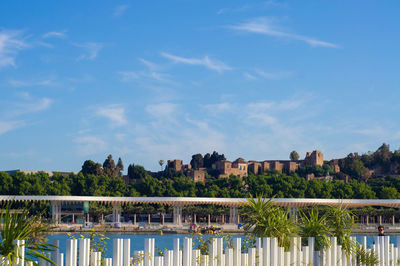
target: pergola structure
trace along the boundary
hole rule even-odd
[[[119,222],[121,214],[121,206],[131,204],[157,204],[173,206],[173,218],[174,224],[180,225],[182,218],[182,207],[190,205],[213,205],[229,207],[230,211],[229,223],[236,223],[239,221],[238,208],[244,205],[247,199],[242,198],[213,198],[191,197],[111,197],[89,196],[24,196],[0,195],[0,202],[16,201],[17,202],[51,202],[52,210],[52,221],[59,224],[61,220],[61,205],[71,203],[95,202],[105,204],[111,204],[113,207],[113,222]],[[305,198],[275,198],[271,200],[274,205],[295,209],[300,207],[315,206],[330,206],[334,207],[341,204],[346,207],[351,208],[369,206],[376,206],[400,208],[400,200],[396,200],[344,199],[327,199]]]

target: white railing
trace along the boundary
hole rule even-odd
[[[248,252],[242,252],[242,243],[241,238],[233,238],[233,248],[224,248],[224,238],[215,238],[211,239],[207,255],[202,255],[199,249],[193,249],[193,243],[192,238],[184,238],[182,247],[179,239],[174,239],[173,250],[166,250],[162,256],[155,256],[155,238],[145,239],[144,244],[144,250],[134,251],[131,257],[130,239],[113,239],[113,258],[102,258],[101,252],[92,252],[90,248],[90,239],[74,239],[66,240],[66,249],[65,256],[57,250],[48,256],[59,266],[128,266],[132,265],[137,266],[280,266],[303,265],[346,266],[357,265],[357,259],[355,255],[346,255],[341,246],[337,244],[337,239],[332,236],[330,247],[322,251],[314,251],[314,238],[308,238],[308,246],[301,246],[301,238],[295,237],[291,239],[290,249],[286,250],[278,245],[277,238],[256,238],[256,247],[248,248]],[[376,237],[373,245],[367,248],[366,237],[363,237],[361,245],[368,252],[373,251],[379,259],[379,266],[395,266],[400,257],[400,236],[397,237],[397,248],[391,243],[388,235],[383,237]],[[12,263],[8,262],[6,258],[0,256],[0,265],[29,266],[34,264],[25,261],[24,241],[15,241],[18,259]],[[41,266],[49,266],[49,263],[42,259],[37,263]]]

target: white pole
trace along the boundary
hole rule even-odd
[[[239,264],[243,266],[247,266],[249,265],[248,262],[248,254],[246,253],[242,253],[241,256],[241,264]]]
[[[57,266],[64,266],[64,253],[58,253],[56,261],[55,261]]]
[[[209,247],[209,265],[212,266],[217,266],[217,240],[216,238],[212,238]]]
[[[113,266],[122,266],[122,258],[121,254],[123,249],[123,243],[122,239],[114,238],[113,241],[113,256],[112,263],[113,261]]]
[[[198,249],[192,251],[192,266],[200,266],[200,262],[201,256],[200,258],[201,253],[202,252]],[[172,265],[173,264],[169,265],[172,266]],[[165,266],[167,266],[166,264]]]
[[[302,264],[307,265],[309,265],[310,261],[309,256],[309,246],[305,246],[304,248],[303,246],[302,255],[303,253],[302,260]]]
[[[225,266],[224,264],[223,247],[223,238],[217,238],[217,266]]]
[[[256,240],[256,266],[262,266],[262,242],[261,238],[257,237]]]
[[[294,264],[298,264],[297,251],[297,242],[295,237],[292,237],[290,240],[290,248],[291,258],[291,262]]]
[[[76,266],[77,243],[77,240],[75,239],[68,239],[66,242],[66,266]]]
[[[186,266],[191,266],[192,260],[192,238],[185,238],[183,242],[183,264],[181,265]]]
[[[148,239],[145,239],[145,245],[144,254],[145,252],[144,266],[154,266],[154,239],[150,239],[152,238]]]
[[[270,258],[271,262],[271,266],[278,266],[278,239],[276,238],[271,238],[271,243],[270,248],[271,256]],[[293,264],[295,262],[291,260]]]
[[[105,261],[105,266],[112,266],[112,258],[106,258]]]
[[[131,240],[129,239],[123,239],[123,266],[130,266],[130,252],[131,246],[130,248]]]
[[[201,255],[201,266],[209,266],[209,256],[207,255]]]
[[[284,248],[282,247],[278,247],[278,265],[284,265]]]
[[[173,265],[176,266],[182,266],[179,263],[180,259],[179,258],[179,239],[177,238],[176,237],[173,241],[173,252],[174,250],[173,259]]]
[[[167,266],[173,266],[173,250],[167,250],[164,254],[164,265]]]
[[[385,236],[383,237],[384,243],[384,250],[385,264],[388,265],[389,265],[390,261],[390,253],[389,255],[390,249],[389,250],[390,246],[390,238],[389,236]]]
[[[256,248],[249,248],[248,251],[248,262],[249,266],[256,266]]]
[[[284,252],[284,265],[287,266],[291,265],[290,258],[290,252]]]
[[[262,247],[263,264],[261,265],[266,266],[270,266],[270,254],[271,243],[270,238],[263,238],[263,249]]]
[[[154,259],[154,265],[157,266],[162,266],[164,265],[163,261],[163,257],[159,256],[156,256]]]
[[[234,258],[233,260],[233,249],[226,249],[225,252],[225,266],[231,266],[235,265],[233,263]]]
[[[309,262],[313,265],[315,265],[314,258],[315,241],[314,237],[310,237],[308,238],[309,256]]]
[[[233,241],[233,266],[241,266],[241,238],[234,238]]]
[[[342,261],[342,247],[341,245],[337,245],[336,255],[337,257],[336,265],[338,266],[342,266],[343,262]]]
[[[332,245],[331,250],[331,262],[330,262],[332,266],[336,265],[337,261],[337,238],[335,237],[331,237],[331,241]]]

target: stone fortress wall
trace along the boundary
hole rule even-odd
[[[219,178],[226,178],[231,175],[235,175],[241,178],[247,176],[249,172],[256,174],[262,173],[268,170],[275,170],[279,172],[292,173],[296,171],[300,166],[309,165],[316,165],[323,166],[324,161],[322,152],[318,150],[314,150],[313,152],[307,152],[304,160],[293,161],[291,160],[273,160],[257,161],[251,160],[246,162],[243,158],[239,158],[232,162],[227,160],[218,161],[212,165],[212,169],[219,171]],[[204,182],[207,168],[193,169],[190,164],[183,164],[183,160],[176,159],[174,160],[168,160],[167,167],[175,170],[176,171],[182,171],[196,182]],[[335,172],[339,172],[340,170],[337,162],[329,163],[334,166]]]

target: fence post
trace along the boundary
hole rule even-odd
[[[199,249],[197,249],[192,251],[192,266],[200,266],[201,253]],[[165,266],[167,266],[166,264]]]
[[[180,260],[181,261],[179,254],[180,256],[179,247],[179,238],[175,238],[173,244],[173,252],[174,250],[173,258],[174,264],[172,265],[177,266],[181,266]]]
[[[122,266],[122,262],[123,240],[118,238],[114,238],[113,241],[113,258],[112,260],[113,266]]]
[[[58,253],[56,261],[55,261],[57,266],[64,266],[64,253]]]
[[[77,264],[77,240],[75,239],[68,239],[66,242],[66,266],[76,266]]]
[[[150,239],[145,239],[145,247],[144,251],[145,255],[144,260],[144,266],[154,266],[154,238],[148,238]]]
[[[314,237],[310,237],[308,238],[309,256],[309,262],[313,265],[315,265],[314,257],[315,241]]]
[[[257,237],[256,240],[256,266],[262,266],[262,243],[261,238]]]
[[[248,262],[249,266],[256,266],[256,252],[257,254],[256,248],[249,248],[248,251]]]
[[[270,238],[266,237],[268,238],[263,238],[263,250],[262,248],[263,256],[263,266],[270,266],[270,254],[271,243]]]
[[[278,239],[276,238],[271,238],[271,243],[270,248],[271,256],[270,261],[271,259],[271,266],[278,266]],[[293,262],[291,258],[291,262],[294,263],[294,260]]]
[[[233,249],[226,249],[225,252],[225,265],[227,266],[231,266],[235,265],[233,263],[234,258],[233,260]]]
[[[191,266],[192,260],[192,238],[186,238],[184,239],[183,248],[183,266]]]
[[[129,239],[124,239],[123,242],[123,266],[130,266],[130,248],[131,240]]]
[[[223,238],[217,238],[217,266],[225,266],[223,252]]]
[[[234,238],[233,241],[233,266],[241,266],[241,238]]]

